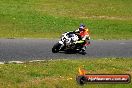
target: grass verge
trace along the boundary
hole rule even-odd
[[[22,64],[8,64],[0,65],[0,87],[3,88],[82,88],[82,86],[80,86],[76,83],[75,79],[77,74],[78,74],[78,69],[81,65],[82,66],[88,71],[88,74],[130,74],[132,77],[132,58],[104,58],[100,59],[86,59],[68,60],[52,60],[40,62],[36,62],[30,63],[29,62]],[[130,84],[88,84],[83,86],[83,88],[124,88],[131,88],[132,86],[131,82]]]
[[[132,5],[131,0],[124,0],[126,1],[120,0],[94,0],[96,1],[90,0],[75,0],[77,1],[71,0],[58,0],[60,1],[52,0],[1,0],[0,3],[0,38],[22,38],[26,37],[29,38],[58,38],[63,32],[70,31],[77,29],[80,23],[83,23],[88,26],[91,30],[91,38],[94,39],[132,39],[132,10]]]

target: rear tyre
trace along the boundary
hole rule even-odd
[[[54,53],[55,53],[59,52],[61,45],[60,43],[57,43],[53,46],[52,51]]]

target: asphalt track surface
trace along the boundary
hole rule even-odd
[[[45,39],[0,39],[0,61],[15,61],[19,60],[20,61],[31,60],[35,60],[39,59],[39,60],[56,59],[70,59],[87,58],[100,58],[105,57],[103,58],[112,57],[120,58],[123,57],[132,57],[132,40],[91,40],[91,46],[89,46],[86,50],[87,54],[86,55],[82,55],[77,53],[73,54],[67,54],[63,52],[53,54],[51,50],[54,44],[58,42],[58,39],[49,39],[51,40]]]

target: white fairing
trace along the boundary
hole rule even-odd
[[[59,41],[60,44],[64,44],[64,40],[67,44],[72,42],[71,41],[71,40],[75,42],[76,41],[79,39],[77,35],[73,34],[70,35],[70,38],[67,34],[67,33],[63,34],[62,35],[61,41]]]
[[[73,34],[74,35],[70,38],[74,41],[77,41],[79,39],[77,35]]]
[[[61,41],[58,42],[63,45],[63,42]]]

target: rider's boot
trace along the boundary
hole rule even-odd
[[[82,50],[81,54],[82,52],[82,55],[88,54],[84,51],[86,50],[86,46],[83,46],[81,50]]]

